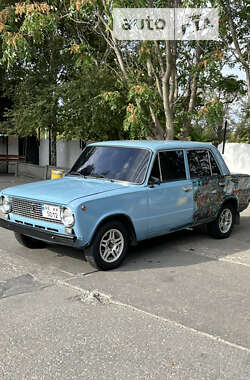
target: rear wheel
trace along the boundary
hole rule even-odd
[[[119,221],[114,220],[106,223],[100,227],[97,231],[95,235],[92,243],[89,247],[85,249],[85,256],[88,262],[94,267],[98,269],[104,270],[108,270],[116,268],[120,265],[125,257],[128,250],[128,234],[126,229],[124,225]]]
[[[225,204],[222,208],[219,213],[216,220],[209,224],[209,231],[212,236],[216,238],[221,239],[226,238],[230,236],[232,232],[234,223],[235,221],[235,211],[234,207],[230,204]]]
[[[15,235],[16,239],[22,246],[33,249],[38,248],[44,248],[46,245],[46,243],[42,241],[35,239],[25,235],[15,232]]]

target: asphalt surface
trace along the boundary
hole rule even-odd
[[[51,246],[44,249],[30,250],[19,245],[10,231],[0,229],[0,379],[99,379],[246,379],[250,377],[250,207],[241,216],[241,226],[236,226],[231,237],[225,240],[215,240],[200,231],[184,231],[144,242],[131,250],[122,267],[111,272],[99,272],[94,270],[83,259],[82,252],[59,246]],[[30,179],[0,176],[0,188],[31,181]]]

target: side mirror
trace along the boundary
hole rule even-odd
[[[148,186],[154,187],[154,185],[160,185],[161,182],[160,179],[155,177],[151,176],[148,183],[150,185]]]

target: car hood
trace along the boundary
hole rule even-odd
[[[2,193],[9,196],[48,202],[49,203],[63,204],[65,205],[76,199],[110,191],[118,189],[125,186],[123,184],[116,182],[110,182],[105,180],[89,179],[85,179],[77,177],[65,177],[61,179],[41,181],[4,189]]]

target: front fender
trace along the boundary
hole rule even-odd
[[[130,240],[132,244],[135,244],[137,240],[135,229],[133,222],[129,216],[123,212],[117,210],[116,212],[111,213],[107,213],[107,214],[102,216],[102,217],[93,227],[90,232],[89,238],[88,240],[90,245],[92,241],[96,232],[99,228],[102,225],[106,222],[111,220],[113,219],[120,220],[128,229]]]
[[[91,200],[82,200],[79,202],[75,202],[71,204],[73,210],[75,210],[76,222],[74,229],[78,237],[89,244],[91,241],[98,227],[106,220],[112,218],[122,218],[126,225],[128,222],[137,240],[142,240],[147,237],[148,227],[148,218],[147,195],[144,188],[135,188],[135,190],[121,194],[111,194],[103,198],[99,197]]]

